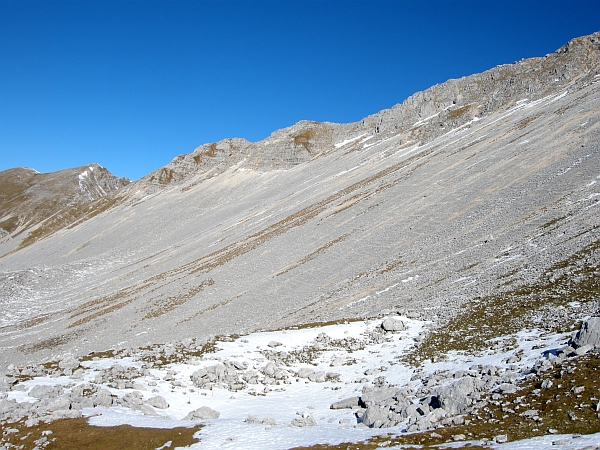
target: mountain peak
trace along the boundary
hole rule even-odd
[[[11,169],[0,172],[0,225],[3,241],[11,240],[14,248],[24,237],[22,233],[36,231],[40,237],[72,224],[78,214],[76,212],[87,205],[103,197],[111,195],[128,184],[128,179],[115,177],[107,169],[95,163],[84,166],[47,173],[40,173],[30,168]],[[56,222],[54,226],[50,226],[48,220]],[[58,226],[59,221],[63,226]]]

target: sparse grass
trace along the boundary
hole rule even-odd
[[[153,308],[142,319],[147,319],[156,318],[169,312],[182,305],[192,298],[207,287],[212,286],[215,282],[209,278],[183,295],[175,296],[171,296],[162,300],[156,301]]]
[[[67,343],[78,336],[79,332],[74,331],[40,341],[33,344],[26,345],[22,345],[18,347],[19,351],[26,353],[32,353],[43,350],[48,349],[52,349]]]
[[[294,136],[294,146],[301,146],[305,148],[307,152],[311,153],[311,145],[310,141],[315,138],[315,133],[314,129],[308,129]]]
[[[17,216],[13,216],[13,217],[8,218],[0,222],[0,227],[9,233],[11,233],[18,227],[19,223],[19,221]]]
[[[37,241],[47,237],[62,229],[68,228],[72,228],[80,223],[114,207],[120,202],[120,197],[109,195],[89,203],[79,204],[63,209],[48,219],[42,222],[36,229],[32,230],[26,238],[19,244],[19,249],[26,247]]]
[[[138,428],[127,425],[108,427],[98,427],[89,425],[86,418],[60,420],[47,424],[42,422],[38,425],[27,428],[23,422],[4,425],[0,425],[0,431],[3,435],[3,443],[9,443],[25,450],[36,448],[36,440],[45,438],[49,443],[45,448],[49,450],[111,450],[115,449],[142,450],[153,450],[164,445],[167,441],[172,441],[170,448],[189,446],[199,441],[192,436],[200,430],[201,426],[197,426],[188,428],[182,427],[170,429]],[[7,433],[6,429],[17,429],[17,433]],[[51,430],[51,434],[46,433]],[[41,434],[45,431],[45,435]]]
[[[469,104],[449,111],[447,116],[449,120],[453,120],[457,119],[466,114],[473,108],[473,104]]]
[[[479,262],[475,262],[475,263],[469,265],[458,270],[458,272],[462,272],[467,271],[479,265]]]
[[[414,363],[419,360],[431,359],[433,356],[451,351],[474,352],[489,348],[490,339],[505,336],[531,327],[548,328],[548,331],[563,332],[569,331],[573,321],[568,319],[559,323],[533,323],[533,315],[544,307],[555,307],[567,305],[570,301],[589,302],[596,302],[600,295],[600,273],[598,265],[600,258],[600,240],[597,240],[563,261],[551,267],[537,283],[524,285],[509,291],[477,299],[460,313],[446,324],[431,332],[415,352],[409,356],[409,360]]]
[[[531,123],[542,115],[542,113],[541,112],[525,118],[521,120],[515,125],[514,129],[519,130],[521,130],[525,128]]]
[[[328,242],[311,253],[303,258],[295,264],[280,272],[274,276],[277,277],[286,273],[314,259],[321,253],[327,249],[338,243],[343,241],[353,233],[346,233]]]

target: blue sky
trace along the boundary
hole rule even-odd
[[[243,137],[254,142],[263,139],[275,130],[303,120],[352,122],[403,101],[407,96],[448,79],[473,74],[501,64],[553,52],[570,39],[600,30],[600,0],[538,1],[465,1],[303,0],[239,1],[69,0],[58,1],[0,0],[0,170],[27,165],[43,173],[97,162],[117,175],[136,179],[168,163],[175,155],[192,152],[196,146],[229,137]]]

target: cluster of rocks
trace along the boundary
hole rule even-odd
[[[583,324],[580,331],[571,339],[566,347],[546,352],[530,366],[517,365],[521,358],[519,351],[508,358],[505,367],[490,365],[474,365],[467,369],[454,372],[439,370],[427,375],[420,371],[416,371],[407,387],[391,386],[382,375],[364,386],[361,395],[341,400],[332,404],[331,409],[354,409],[358,424],[375,428],[385,428],[405,424],[406,431],[423,431],[445,426],[469,424],[471,417],[480,418],[479,413],[502,400],[505,395],[517,393],[521,381],[541,374],[564,362],[600,349],[600,317],[592,317]],[[150,379],[148,386],[156,386],[159,379],[153,376],[147,363],[126,367],[116,363],[106,369],[97,369],[92,381],[75,384],[83,378],[84,370],[77,359],[67,355],[56,364],[43,366],[30,366],[20,369],[10,366],[6,376],[14,379],[10,389],[26,391],[26,386],[18,381],[50,374],[70,376],[73,382],[66,386],[35,384],[27,393],[34,402],[20,402],[4,397],[0,402],[0,424],[14,423],[26,417],[25,425],[30,426],[59,419],[81,417],[82,408],[104,408],[120,406],[139,411],[147,415],[156,415],[158,410],[170,407],[166,400],[158,395],[145,399],[141,392],[148,389],[138,383],[140,378]],[[214,388],[227,389],[234,392],[254,386],[263,386],[263,394],[277,385],[291,384],[293,380],[319,383],[339,379],[340,375],[332,371],[321,371],[305,366],[298,368],[297,361],[304,361],[308,353],[321,354],[325,351],[342,347],[354,349],[386,341],[394,333],[405,329],[405,324],[399,319],[387,319],[374,331],[363,333],[363,339],[334,339],[324,333],[319,334],[312,342],[300,350],[289,352],[274,350],[284,346],[273,341],[263,353],[269,360],[259,367],[250,367],[248,363],[234,360],[222,360],[213,365],[200,368],[189,377],[195,388],[210,390]],[[219,412],[204,406],[188,413],[184,420],[204,420],[219,418]],[[299,413],[290,425],[296,427],[316,426],[317,422],[309,413]],[[162,375],[162,381],[170,382],[173,387],[190,388],[172,369]],[[259,421],[255,416],[249,416],[246,422],[273,426],[277,423],[269,418]],[[330,366],[354,363],[349,357],[333,357]],[[539,420],[536,409],[520,413],[526,419]],[[113,394],[105,387],[132,390],[120,397]],[[541,382],[541,389],[552,387],[552,379]],[[165,348],[152,350],[154,355],[164,355]],[[173,347],[175,356],[182,348]],[[197,349],[193,342],[188,348]]]
[[[7,368],[3,391],[27,391],[26,385],[21,382],[35,378],[67,376],[73,381],[66,385],[35,385],[27,394],[36,401],[18,402],[14,399],[7,399],[4,393],[0,402],[0,423],[13,423],[27,417],[27,426],[59,419],[81,417],[83,408],[104,408],[120,406],[139,411],[146,415],[157,415],[157,409],[165,409],[169,407],[166,400],[158,395],[145,399],[141,392],[154,387],[160,381],[168,381],[172,388],[190,388],[190,383],[183,379],[173,370],[167,370],[158,380],[150,370],[169,362],[185,361],[189,363],[199,362],[202,355],[214,349],[215,338],[203,339],[193,339],[141,349],[122,349],[111,353],[115,359],[131,357],[141,362],[135,366],[115,363],[106,368],[95,368],[93,379],[83,382],[86,370],[75,357],[69,354],[57,362],[16,368],[13,364]],[[286,351],[281,343],[272,341],[261,352],[267,361],[259,366],[250,367],[248,363],[235,360],[220,360],[217,356],[215,364],[198,369],[190,377],[192,387],[205,390],[226,389],[235,392],[249,388],[251,394],[262,395],[283,385],[302,380],[308,382],[321,383],[340,380],[340,374],[334,371],[316,370],[305,365],[311,364],[327,351],[343,349],[350,352],[391,339],[391,334],[406,328],[403,322],[397,319],[388,319],[373,331],[366,331],[360,339],[349,337],[334,339],[323,332],[301,349]],[[189,412],[185,420],[201,420],[218,418],[219,413],[206,407]],[[299,427],[316,425],[316,421],[306,413],[300,413],[291,425]],[[353,358],[337,356],[331,359],[330,367],[350,365],[356,362]],[[131,391],[121,397],[111,393],[108,388]],[[140,384],[139,378],[151,379],[146,386]],[[225,337],[220,339],[226,341],[231,340]]]
[[[413,381],[421,380],[421,385],[417,390],[411,386],[399,388],[388,385],[384,378],[380,377],[372,384],[364,385],[361,396],[342,400],[331,405],[331,409],[352,408],[359,408],[356,414],[362,424],[370,427],[379,428],[393,427],[406,421],[408,431],[421,431],[435,428],[439,425],[459,425],[464,423],[464,416],[488,404],[484,398],[489,391],[496,390],[502,393],[515,392],[517,388],[514,383],[520,374],[518,370],[512,370],[489,365],[485,366],[473,366],[468,370],[463,370],[453,373],[439,370],[426,377],[419,373],[413,375]]]
[[[344,399],[331,405],[331,409],[357,409],[356,416],[362,424],[375,428],[384,428],[406,423],[406,432],[431,430],[443,426],[469,424],[469,420],[465,420],[465,416],[469,415],[477,417],[480,410],[484,409],[491,403],[496,404],[504,395],[516,393],[519,389],[519,383],[529,377],[538,375],[569,359],[576,358],[592,351],[600,350],[600,317],[593,317],[583,323],[581,330],[569,342],[567,346],[544,354],[530,367],[519,367],[511,363],[520,360],[519,354],[511,356],[506,362],[510,364],[507,368],[490,365],[475,365],[466,370],[460,370],[453,373],[439,370],[428,376],[418,372],[413,377],[412,381],[421,381],[420,387],[416,389],[410,386],[399,388],[388,385],[383,377],[379,377],[373,384],[365,385],[361,396]],[[536,410],[522,412],[523,417],[539,420]],[[542,384],[542,389],[552,386],[552,380],[545,380]]]
[[[290,351],[278,350],[282,345],[277,342],[270,342],[267,349],[261,350],[262,355],[269,361],[263,366],[258,368],[249,368],[248,363],[232,360],[223,361],[214,365],[202,368],[191,375],[191,379],[195,387],[202,389],[224,388],[234,392],[242,390],[250,386],[262,385],[266,387],[289,384],[294,380],[303,379],[313,382],[320,383],[340,380],[340,374],[334,371],[315,370],[310,367],[301,367],[296,370],[291,367],[301,364],[312,364],[326,351],[341,349],[351,352],[363,349],[368,345],[379,344],[391,338],[386,335],[386,331],[398,331],[406,329],[404,323],[397,319],[387,319],[380,328],[363,334],[363,339],[348,337],[336,340],[325,333],[320,333],[312,342],[300,349]],[[334,357],[329,365],[333,367],[353,364],[355,361],[349,357]],[[392,327],[388,330],[383,325],[387,323]]]
[[[13,365],[9,366],[5,374],[5,390],[26,391],[26,386],[20,382],[37,377],[48,377],[67,376],[73,381],[65,386],[59,385],[38,384],[32,387],[26,394],[35,401],[18,402],[14,399],[6,399],[7,393],[0,394],[0,423],[15,423],[26,417],[25,426],[32,426],[41,422],[50,422],[60,419],[82,417],[81,411],[85,408],[105,408],[120,406],[139,411],[146,415],[157,415],[156,409],[165,409],[170,406],[162,396],[156,395],[145,400],[140,392],[147,389],[135,381],[142,377],[152,377],[147,366],[152,365],[144,363],[139,367],[115,364],[105,369],[96,369],[96,374],[91,382],[80,382],[86,371],[71,354],[54,364],[27,366],[19,369]],[[121,397],[114,394],[104,387],[122,390],[127,388],[132,390]],[[167,371],[165,379],[173,384],[177,384],[172,371]],[[156,356],[164,355],[163,349],[174,347],[172,345],[153,350]],[[149,385],[156,385],[156,381],[150,381]],[[142,350],[146,357],[148,351]]]
[[[120,404],[118,399],[107,390],[90,385],[73,386],[68,393],[62,386],[36,385],[30,391],[28,395],[38,400],[31,402],[18,402],[14,399],[4,399],[0,401],[0,423],[15,423],[27,416],[28,418],[25,422],[26,426],[33,426],[38,424],[40,420],[49,422],[60,419],[81,417],[82,408],[108,407]]]

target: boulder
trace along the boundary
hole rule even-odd
[[[360,401],[359,397],[351,397],[331,404],[330,409],[350,409],[357,408],[359,405],[359,401]]]
[[[52,413],[50,419],[51,421],[63,419],[70,419],[81,418],[82,416],[81,412],[79,411],[67,409],[65,410],[57,410]]]
[[[91,399],[94,407],[103,407],[107,408],[111,406],[113,402],[113,398],[110,391],[104,389],[100,389],[99,391],[92,395]]]
[[[600,349],[600,317],[592,317],[584,322],[581,328],[569,344],[576,349],[582,347],[589,345],[594,349]]]
[[[243,421],[250,424],[260,424],[260,421],[258,417],[254,415],[249,414],[247,418]]]
[[[155,408],[160,409],[165,409],[169,407],[169,405],[165,399],[161,396],[155,396],[150,398],[145,402],[149,405]]]
[[[120,400],[122,406],[127,407],[133,409],[140,409],[143,403],[143,398],[140,392],[134,391],[124,395]]]
[[[300,368],[297,373],[297,377],[302,378],[308,378],[316,372],[313,369],[309,368]]]
[[[271,426],[277,426],[277,423],[275,419],[270,417],[266,417],[268,418],[263,419],[261,423],[264,425]]]
[[[309,375],[308,379],[313,382],[322,383],[326,381],[326,372],[322,371],[317,371],[319,372],[314,372],[313,374]]]
[[[472,403],[472,398],[468,397],[473,393],[481,391],[486,382],[470,377],[464,377],[449,385],[438,387],[435,391],[440,407],[446,411],[448,415],[452,416],[464,414],[468,411],[469,407]]]
[[[398,390],[394,388],[384,388],[380,389],[367,390],[363,391],[361,398],[361,402],[366,406],[371,406],[377,404],[386,404],[395,403],[394,398]]]
[[[28,395],[31,397],[40,399],[55,398],[59,396],[62,392],[62,387],[58,387],[56,388],[52,386],[46,385],[36,385],[29,391]]]
[[[80,364],[78,360],[71,355],[66,356],[66,357],[59,361],[58,366],[60,369],[67,370],[74,370],[78,368]]]
[[[380,408],[377,406],[369,406],[361,417],[361,422],[365,425],[372,428],[381,428],[383,424],[387,422],[388,416],[389,411],[384,408]]]
[[[382,322],[381,327],[385,331],[392,332],[403,331],[407,329],[405,323],[401,320],[393,318],[387,318]]]
[[[186,420],[202,420],[215,419],[219,417],[220,413],[206,406],[203,406],[191,412],[183,419]]]

